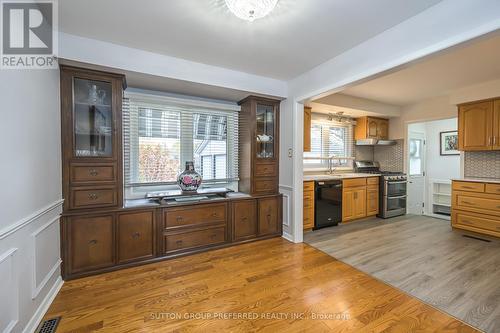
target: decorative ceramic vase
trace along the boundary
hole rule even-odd
[[[178,184],[183,192],[194,192],[198,189],[202,182],[202,178],[200,174],[195,171],[194,166],[194,162],[186,162],[186,166],[185,171],[181,173],[178,177]]]

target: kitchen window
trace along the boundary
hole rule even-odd
[[[304,152],[304,169],[328,169],[328,158],[333,156],[332,162],[334,168],[347,168],[352,169],[353,165],[354,144],[353,135],[353,125],[349,123],[321,120],[313,120],[311,127],[311,152]]]
[[[202,175],[204,186],[237,188],[238,174],[238,106],[231,104],[207,102],[202,101],[134,93],[128,93],[124,99],[123,114],[125,185],[127,198],[143,196],[145,192],[160,190],[176,189],[177,175],[184,170],[186,161],[194,161],[196,171]]]

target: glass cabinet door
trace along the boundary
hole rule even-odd
[[[112,92],[112,84],[108,82],[97,81],[78,78],[73,78],[73,97],[74,153],[76,157],[113,157],[113,139],[112,135],[113,131]]]
[[[273,106],[269,105],[257,104],[256,113],[256,157],[262,159],[273,159],[275,156],[275,111]]]

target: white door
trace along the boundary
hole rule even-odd
[[[407,200],[407,213],[410,214],[422,215],[424,212],[425,188],[425,133],[409,132],[408,145],[408,182],[407,193],[408,197]]]

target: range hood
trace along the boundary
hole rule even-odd
[[[369,139],[362,139],[360,140],[356,140],[356,143],[354,143],[358,146],[384,146],[395,145],[397,141],[393,140],[389,140]]]

